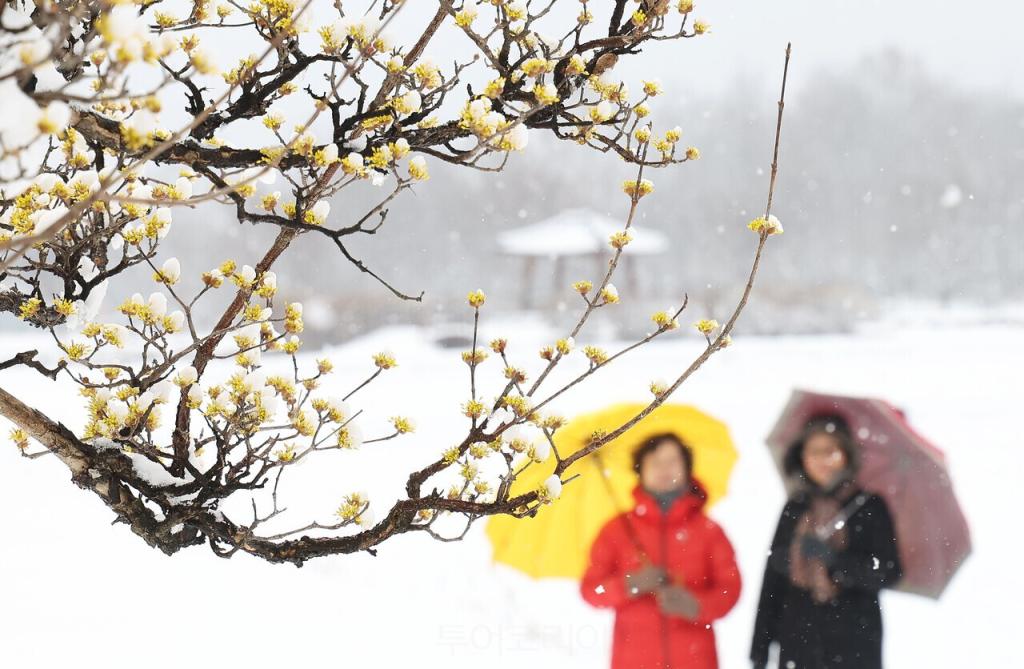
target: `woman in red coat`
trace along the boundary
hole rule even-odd
[[[703,513],[706,495],[700,484],[690,476],[693,452],[674,435],[665,433],[647,440],[634,454],[634,465],[641,482],[633,491],[637,507],[612,519],[600,532],[591,549],[590,564],[580,585],[583,598],[593,606],[614,608],[616,612],[612,653],[612,669],[717,669],[717,652],[711,623],[726,614],[735,604],[740,594],[741,581],[731,545],[721,528]]]

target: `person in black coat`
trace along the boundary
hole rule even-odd
[[[809,421],[799,439],[788,449],[783,466],[787,475],[797,479],[797,490],[785,504],[769,553],[756,617],[751,655],[755,669],[767,668],[771,644],[779,644],[779,669],[880,669],[882,665],[882,625],[878,592],[897,583],[902,575],[892,518],[883,498],[860,490],[853,482],[857,469],[857,446],[843,418],[836,416],[820,416]]]

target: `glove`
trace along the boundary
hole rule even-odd
[[[667,575],[664,569],[655,565],[647,564],[636,571],[627,573],[625,577],[627,593],[632,597],[634,597],[653,592],[659,587],[667,582]]]
[[[807,559],[816,559],[821,561],[826,567],[831,566],[835,559],[836,555],[836,551],[824,541],[813,535],[806,534],[801,537],[800,550],[801,555]]]
[[[666,586],[656,590],[656,597],[661,611],[665,614],[690,620],[695,620],[699,613],[699,603],[690,591],[680,586]]]

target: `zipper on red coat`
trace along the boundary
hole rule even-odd
[[[661,632],[664,669],[671,669],[672,663],[670,650],[671,646],[670,641],[667,614],[660,610],[659,605],[659,616]],[[667,534],[667,512],[659,508],[660,513],[660,527],[659,536],[661,565],[668,577]]]

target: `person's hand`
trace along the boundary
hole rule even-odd
[[[827,566],[831,565],[835,558],[836,554],[833,548],[829,546],[826,542],[811,534],[806,534],[801,537],[800,550],[801,555],[807,559],[817,559]]]
[[[684,618],[690,620],[695,620],[699,613],[699,603],[690,591],[680,586],[666,586],[656,590],[656,597],[661,611],[668,615]]]
[[[664,569],[658,566],[650,564],[647,564],[633,572],[627,573],[625,577],[627,592],[631,596],[638,596],[655,591],[659,587],[667,582],[667,575]]]

